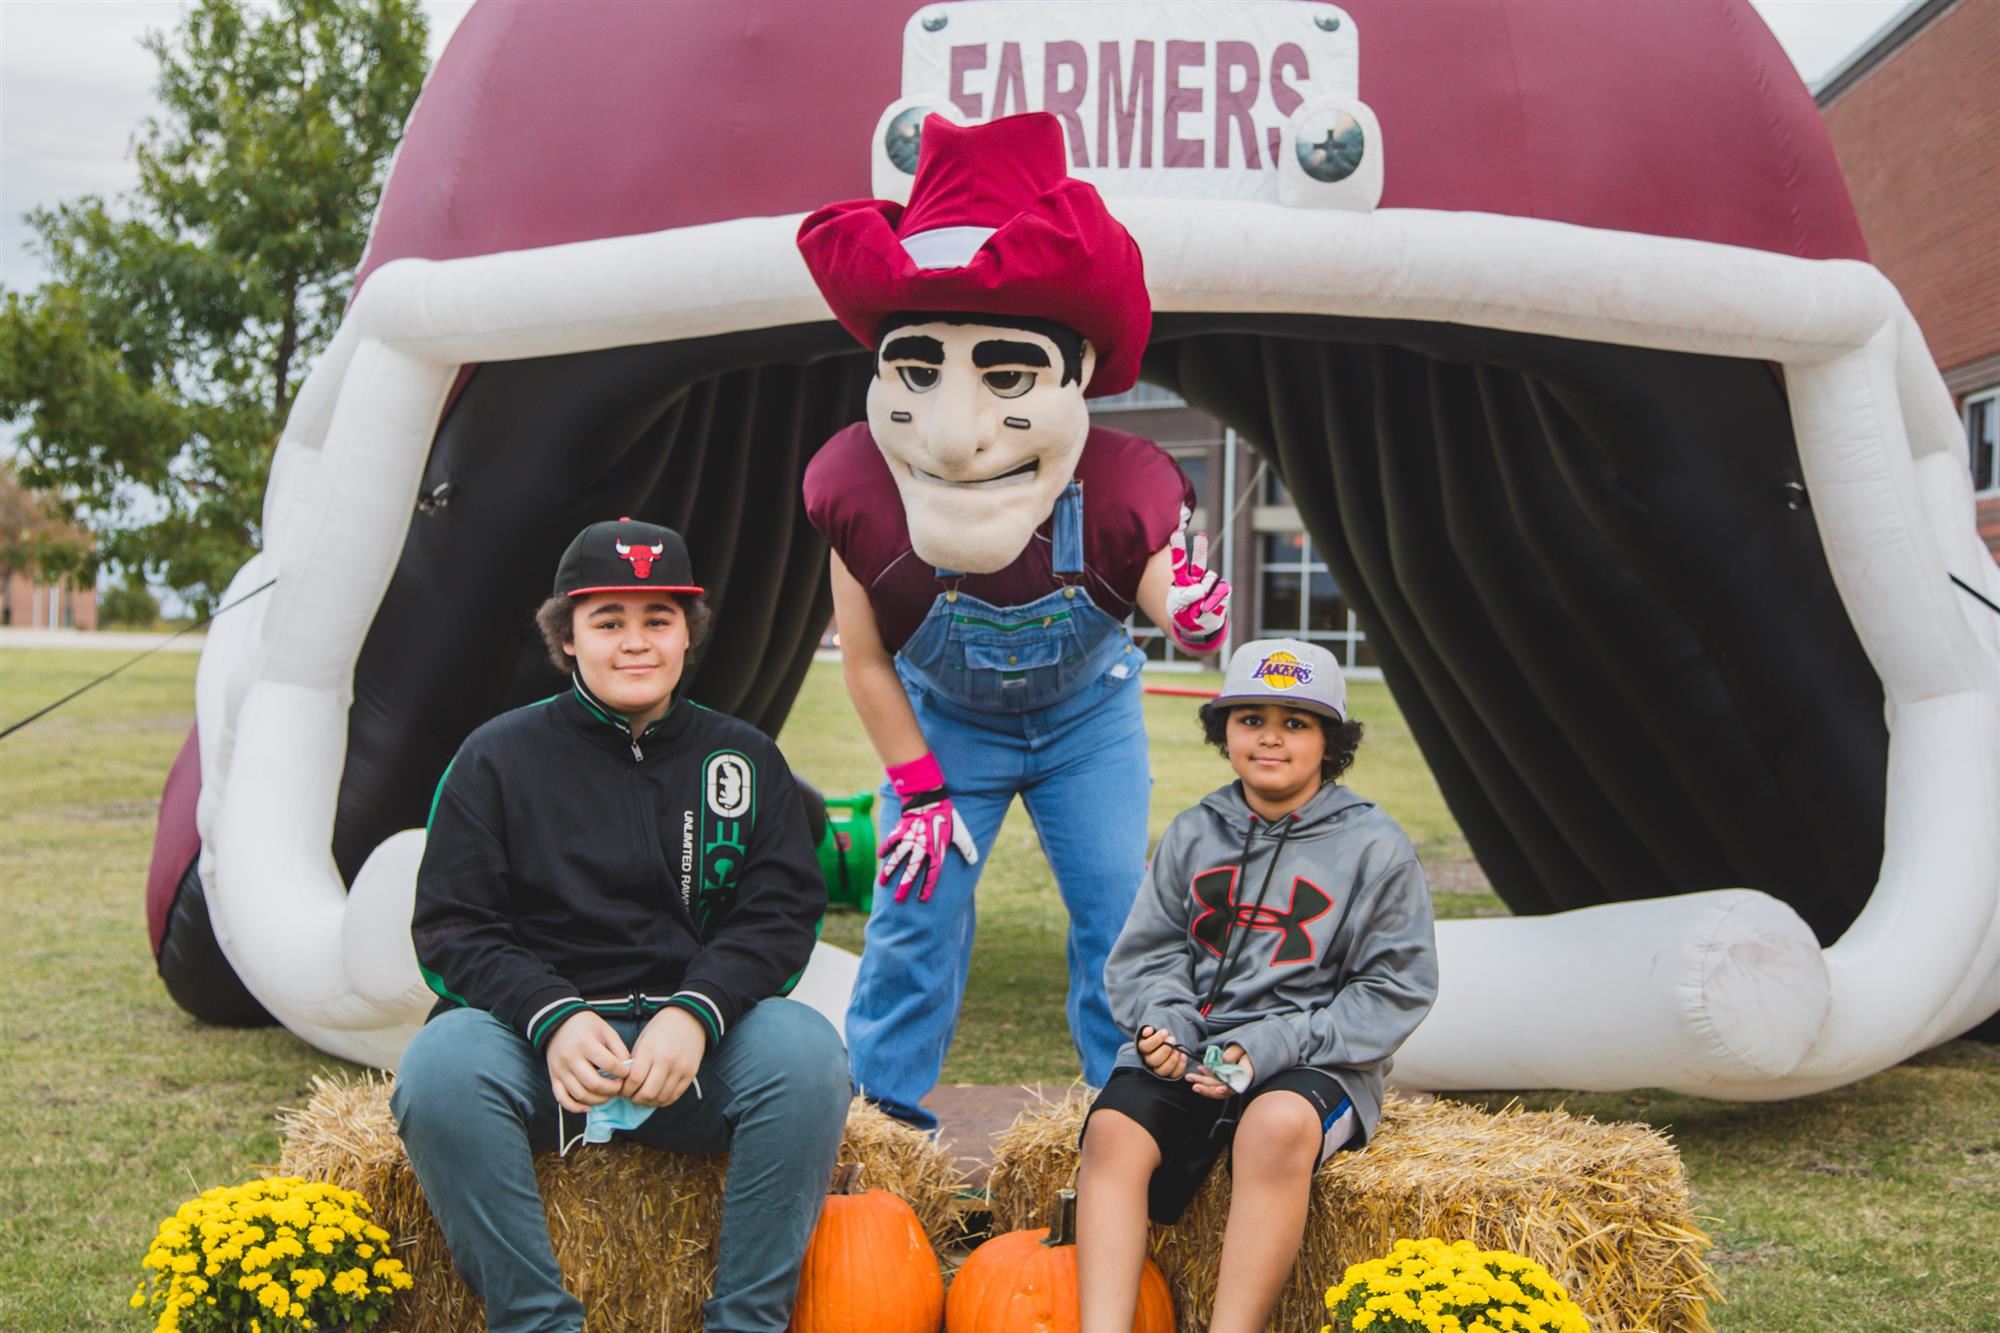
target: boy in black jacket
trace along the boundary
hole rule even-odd
[[[778,749],[753,727],[680,699],[684,659],[709,618],[680,536],[655,525],[622,520],[589,526],[569,546],[538,619],[557,664],[575,672],[569,691],[491,720],[468,737],[439,785],[417,887],[412,932],[420,967],[440,1001],[403,1056],[391,1104],[414,1168],[460,1271],[484,1301],[492,1333],[578,1333],[585,1311],[561,1283],[531,1165],[532,1150],[622,1134],[663,1149],[731,1153],[713,1297],[703,1309],[709,1333],[778,1333],[788,1322],[801,1260],[836,1157],[851,1089],[839,1036],[816,1011],[781,997],[807,963],[825,896],[796,785]]]

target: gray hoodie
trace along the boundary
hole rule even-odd
[[[1189,1049],[1234,1042],[1243,1046],[1258,1084],[1300,1065],[1328,1072],[1340,1082],[1361,1120],[1364,1142],[1379,1121],[1384,1077],[1393,1053],[1422,1020],[1436,997],[1437,971],[1432,911],[1425,874],[1407,837],[1389,816],[1342,785],[1327,784],[1305,806],[1275,826],[1254,815],[1234,781],[1174,818],[1153,856],[1145,883],[1106,964],[1105,979],[1114,1019],[1128,1034],[1155,1026]],[[1118,1066],[1144,1068],[1132,1042],[1119,1050]]]

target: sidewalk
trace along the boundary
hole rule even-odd
[[[124,631],[87,632],[79,630],[0,627],[0,650],[16,648],[60,649],[76,651],[100,651],[141,652],[167,642],[172,636],[167,633]],[[170,643],[164,650],[168,652],[200,653],[205,641],[205,633],[195,632],[184,635]]]

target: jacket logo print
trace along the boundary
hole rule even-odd
[[[1279,932],[1280,937],[1271,960],[1272,966],[1310,962],[1314,956],[1314,943],[1306,926],[1328,912],[1334,902],[1320,887],[1301,877],[1293,877],[1290,902],[1282,912],[1270,906],[1254,906],[1237,902],[1237,867],[1211,869],[1195,876],[1190,884],[1193,898],[1203,910],[1189,925],[1190,934],[1219,958],[1230,922],[1247,929]]]
[[[711,756],[706,766],[704,781],[708,809],[720,818],[733,819],[741,817],[750,810],[752,787],[750,765],[743,756],[732,752],[722,752]]]

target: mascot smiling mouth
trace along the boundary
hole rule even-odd
[[[1310,32],[1366,34],[1369,104],[1399,163],[1376,211],[1105,193],[1143,251],[1157,320],[1143,372],[1251,440],[1291,490],[1472,848],[1515,918],[1440,924],[1440,1000],[1397,1060],[1408,1087],[1670,1087],[1730,1098],[1786,1097],[1849,1082],[1975,1026],[2000,1003],[2000,621],[1952,582],[2000,599],[2000,578],[1976,536],[1961,426],[1913,321],[1866,255],[1811,99],[1746,5],[1465,6],[1447,43],[1413,5],[1299,3]],[[756,172],[757,136],[634,146],[621,124],[710,124],[704,98],[742,73],[746,47],[723,8],[475,6],[432,75],[387,188],[355,304],[298,400],[273,461],[262,552],[230,591],[278,584],[212,632],[198,683],[198,732],[170,787],[149,899],[167,982],[190,1008],[233,1018],[260,1007],[327,1052],[392,1065],[429,999],[407,945],[409,891],[431,792],[460,740],[485,718],[551,690],[530,618],[544,571],[583,521],[625,511],[683,530],[716,600],[718,636],[692,675],[691,696],[776,732],[829,616],[825,549],[798,511],[809,451],[863,411],[876,368],[832,322],[791,247],[805,208],[872,191],[840,160]],[[885,1],[788,10],[773,123],[892,124],[893,52],[916,8]],[[570,69],[642,101],[548,123],[509,107],[564,105]],[[966,494],[1007,494],[1046,479],[1036,460],[975,481],[912,465],[912,481]],[[1103,142],[1085,117],[1070,143],[1098,160]]]
[[[989,487],[1030,482],[1037,476],[1040,466],[1039,460],[1032,459],[1004,472],[984,478],[952,479],[938,476],[914,465],[909,465],[910,472],[918,479],[938,485],[961,488]]]

